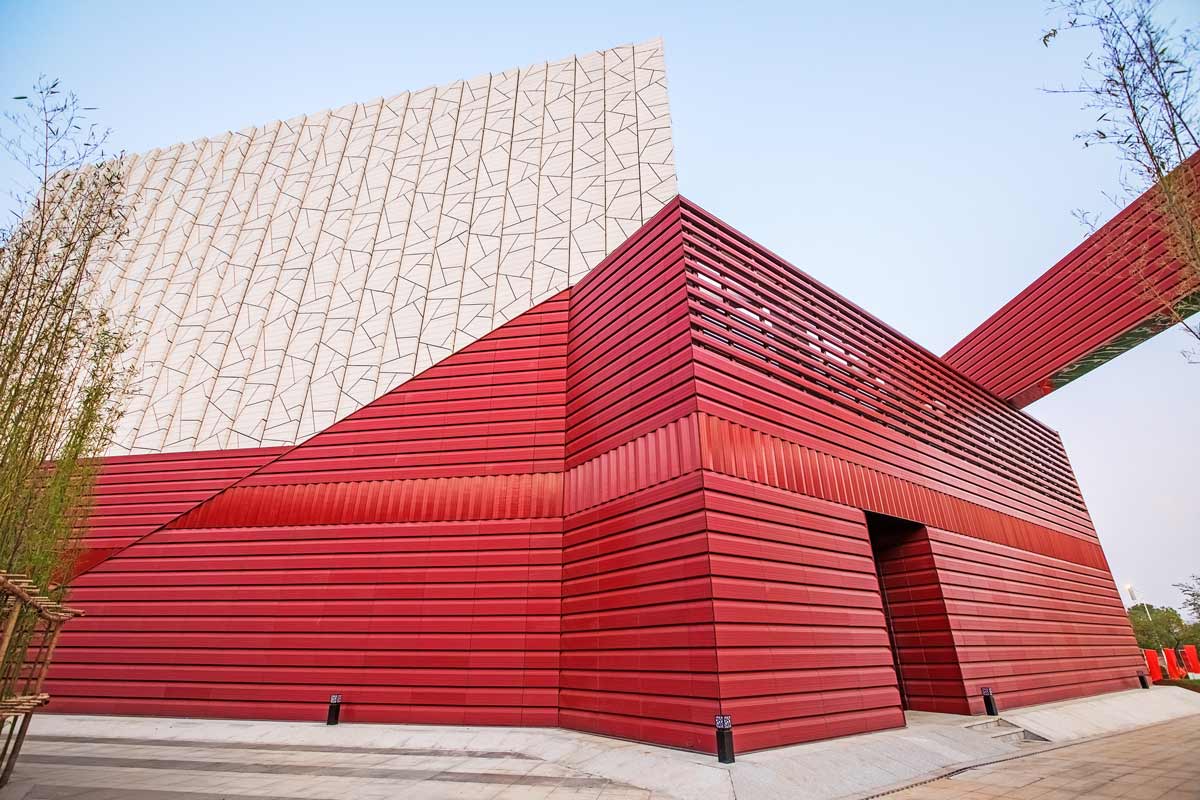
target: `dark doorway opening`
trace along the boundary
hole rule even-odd
[[[912,618],[911,607],[920,599],[913,594],[914,584],[912,573],[922,568],[915,545],[920,541],[923,528],[921,524],[907,520],[868,512],[866,518],[892,656],[903,710],[911,709],[907,679],[914,677],[905,675],[903,652],[907,644],[905,638],[914,635],[906,623]]]

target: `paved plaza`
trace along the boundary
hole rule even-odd
[[[963,773],[889,795],[888,800],[1070,800],[1086,798],[1107,798],[1127,800],[1193,800],[1200,797],[1200,715],[1129,732],[1044,750],[1013,760],[968,770]]]
[[[14,775],[13,784],[32,783],[23,795],[18,785],[12,794],[27,800],[64,800],[69,797],[91,800],[281,800],[285,798],[359,798],[367,800],[401,797],[466,800],[515,800],[538,799],[639,800],[652,797],[651,792],[591,776],[516,752],[494,751],[461,751],[296,745],[249,744],[58,736],[44,736],[29,739]]]
[[[878,797],[894,800],[1065,800],[1069,798],[1128,798],[1132,800],[1200,799],[1200,695],[1179,689],[1157,688],[1015,710],[989,727],[986,718],[910,712],[906,728],[739,755],[735,765],[721,765],[711,756],[558,729],[342,724],[123,717],[38,715],[3,800],[282,800],[306,798],[508,800],[586,798],[590,800],[825,800]],[[1023,741],[1025,730],[1051,741]]]

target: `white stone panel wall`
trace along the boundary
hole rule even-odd
[[[532,297],[549,297],[567,287],[572,225],[572,211],[574,119],[576,99],[576,59],[548,64],[545,85],[540,171],[534,239],[534,251]],[[511,316],[521,313],[517,309]]]
[[[638,160],[643,221],[653,215],[646,212],[646,208],[659,209],[678,194],[674,162],[666,80],[661,39],[635,46],[634,59],[635,102],[637,119]]]
[[[125,357],[134,377],[128,408],[118,427],[111,454],[283,445],[300,442],[583,277],[676,193],[662,44],[655,40],[361,103],[130,157],[127,183],[132,205],[129,233],[98,266],[102,289],[134,342]]]
[[[506,191],[511,155],[518,74],[517,69],[493,76],[490,87],[472,204],[465,264],[459,300],[456,304],[456,321],[452,349],[457,349],[459,341],[470,342],[492,330],[492,320],[499,266],[501,232],[503,228]]]
[[[545,83],[549,65],[538,65],[519,71],[508,170],[506,181],[497,279],[489,330],[500,326],[524,310],[527,298],[533,297],[534,246],[538,208],[544,110],[546,99]]]
[[[573,284],[600,262],[606,254],[606,227],[605,188],[607,183],[605,154],[607,143],[605,104],[606,73],[605,68],[605,53],[593,53],[576,59],[575,70],[574,115],[571,180],[569,284]],[[614,136],[622,135],[623,131],[614,130]]]
[[[636,105],[634,98],[634,47],[617,47],[605,52],[604,122],[605,126],[605,253],[613,251],[641,226],[641,197]]]

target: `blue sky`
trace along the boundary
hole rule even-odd
[[[1080,207],[1109,217],[1115,210],[1103,194],[1119,188],[1115,152],[1082,148],[1072,136],[1090,120],[1075,98],[1039,90],[1076,81],[1089,44],[1084,36],[1063,38],[1048,50],[1039,41],[1048,19],[1041,3],[791,3],[733,4],[673,3],[365,2],[41,3],[0,1],[0,97],[23,93],[40,72],[62,78],[113,128],[114,147],[134,152],[336,105],[663,35],[681,191],[932,350],[941,353],[1080,241],[1085,233],[1070,213]],[[1178,603],[1170,584],[1200,570],[1200,518],[1196,506],[1197,455],[1200,451],[1200,366],[1187,366],[1179,352],[1188,340],[1173,330],[1030,407],[1033,414],[1061,432],[1119,584],[1132,582],[1151,603]],[[1194,26],[1200,14],[1193,2],[1174,0],[1163,5],[1163,15]],[[0,177],[7,189],[14,172],[4,164]]]

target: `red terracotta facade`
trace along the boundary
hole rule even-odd
[[[114,459],[98,489],[97,552],[76,582],[72,602],[89,612],[63,637],[48,688],[59,712],[318,720],[330,693],[342,693],[346,721],[559,726],[698,750],[713,750],[713,715],[731,714],[741,751],[904,725],[902,708],[981,714],[983,687],[991,688],[1002,708],[1135,687],[1144,664],[1058,436],[726,225],[679,197],[572,289],[533,309],[295,448]]]

